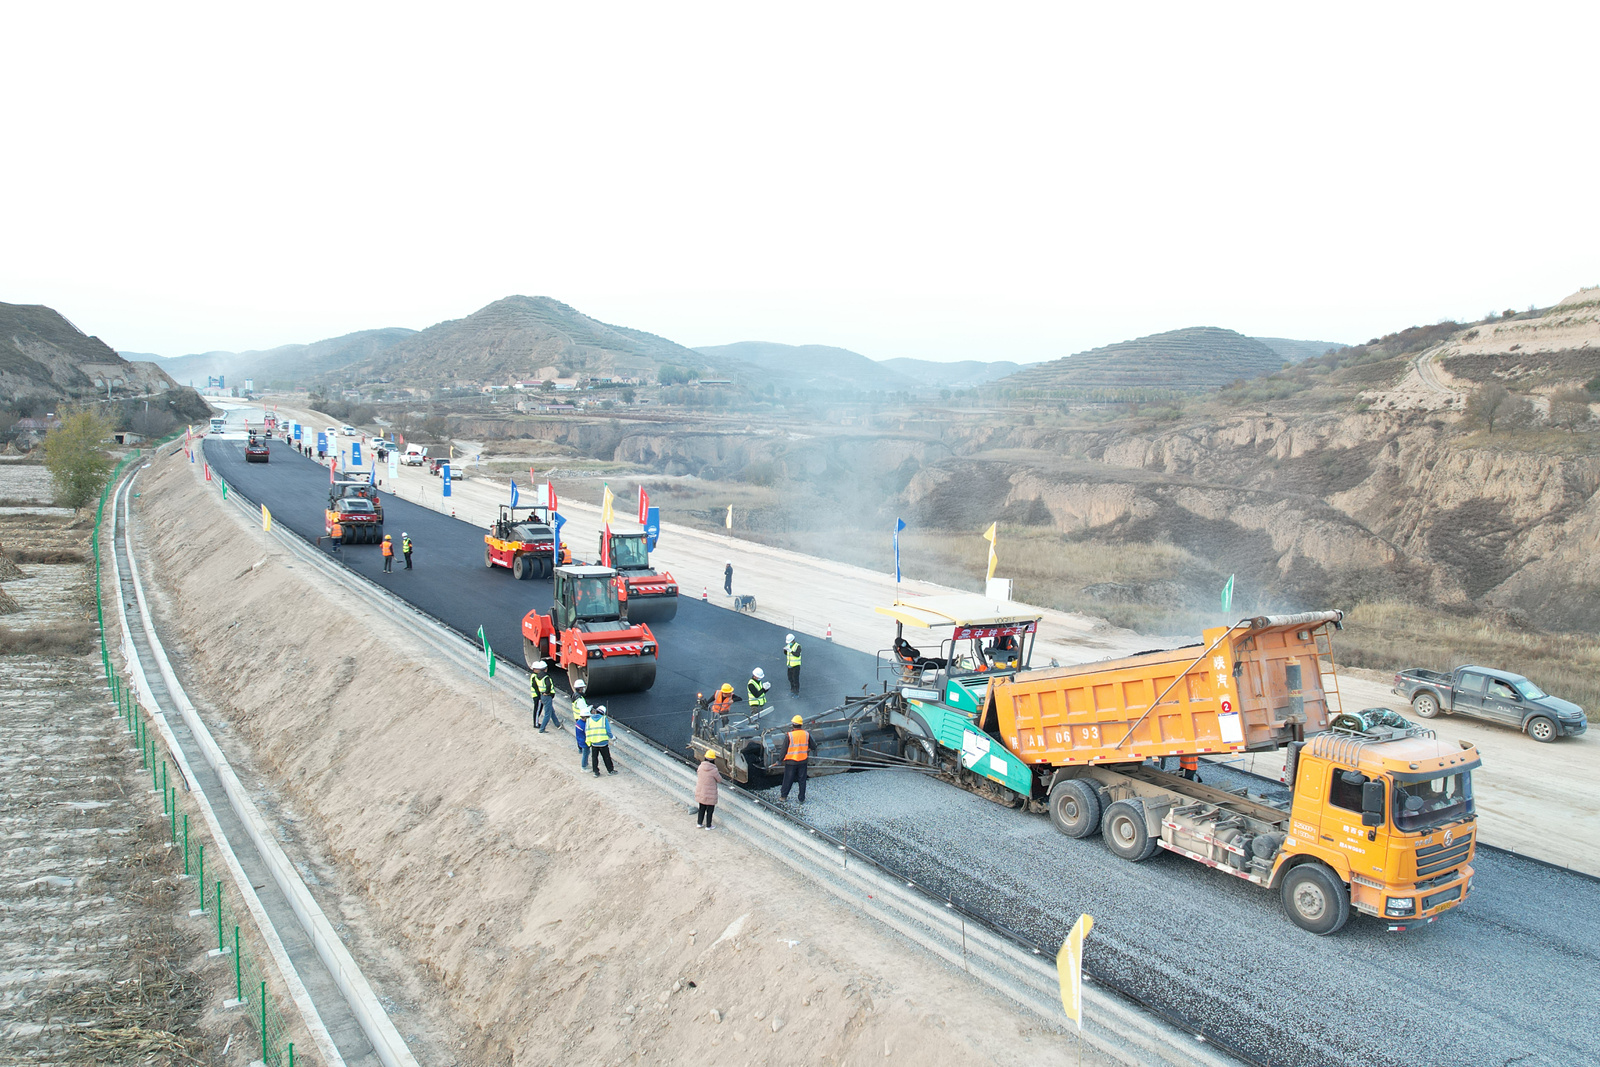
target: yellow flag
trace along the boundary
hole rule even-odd
[[[997,557],[995,551],[995,544],[997,533],[997,521],[982,535],[989,543],[987,570],[986,578],[992,579],[997,565]]]
[[[264,532],[270,532],[272,527],[272,517],[270,511],[264,503],[261,508],[262,518],[262,524]]]
[[[1083,942],[1093,928],[1093,918],[1087,914],[1082,914],[1063,943],[1058,953],[1057,963],[1062,1001],[1066,1015],[1077,1024],[1079,1031],[1083,1029],[1082,1010],[1081,967]]]
[[[603,525],[609,525],[613,520],[613,513],[614,495],[608,484],[604,484],[604,488],[601,520]]]
[[[730,504],[727,509],[725,521],[725,528],[730,529],[732,528],[733,516],[733,505]]]

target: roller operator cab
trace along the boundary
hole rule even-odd
[[[497,519],[485,536],[485,567],[505,567],[519,580],[549,577],[557,564],[555,559],[556,539],[545,507],[515,507],[500,505]],[[572,560],[570,547],[562,544],[560,564],[570,564]]]
[[[588,696],[649,690],[654,684],[658,651],[656,639],[647,624],[629,624],[620,594],[621,582],[615,570],[607,567],[562,565],[554,568],[553,601],[549,615],[533,610],[524,617],[522,625],[525,659],[529,666],[541,659],[566,670],[570,681],[585,680]]]
[[[612,533],[610,537],[609,565],[619,572],[623,582],[622,595],[626,601],[628,617],[636,622],[661,623],[669,621],[676,616],[678,604],[678,585],[670,573],[651,568],[645,533]],[[605,540],[606,532],[601,530],[601,561],[607,560]]]
[[[335,521],[339,523],[344,544],[379,544],[382,540],[382,518],[373,501],[364,497],[351,495],[341,497],[331,501],[325,513],[325,529],[330,535]]]
[[[270,462],[270,452],[266,438],[258,436],[253,433],[249,435],[244,451],[246,462]]]

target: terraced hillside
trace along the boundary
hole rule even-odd
[[[1089,397],[1095,399],[1124,399],[1120,394],[1191,394],[1212,391],[1240,378],[1250,378],[1280,369],[1285,359],[1263,342],[1230,330],[1212,327],[1195,327],[1140,337],[1028,367],[995,383],[995,387],[1015,396]]]
[[[506,296],[462,319],[440,322],[338,372],[339,376],[358,381],[387,378],[398,384],[434,385],[456,381],[475,384],[508,384],[520,380],[581,374],[656,380],[660,366],[669,365],[730,376],[741,368],[748,373],[754,368],[699,353],[650,333],[602,323],[550,297]]]

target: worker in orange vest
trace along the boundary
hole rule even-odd
[[[729,714],[731,710],[731,705],[737,698],[731,683],[724,683],[714,696],[710,709],[713,714]]]
[[[342,541],[343,532],[341,524],[336,518],[331,526],[330,531],[332,542],[332,547],[335,552],[339,552]]]
[[[391,535],[385,535],[382,542],[381,549],[383,560],[383,568],[385,573],[391,573],[394,553]]]
[[[1179,756],[1180,771],[1181,777],[1190,780],[1198,781],[1198,756],[1194,755]]]
[[[798,800],[801,805],[805,803],[810,740],[810,735],[803,727],[804,719],[797,714],[791,721],[793,727],[786,735],[787,744],[783,760],[783,778],[780,793],[780,799],[786,800],[792,787],[798,782]]]

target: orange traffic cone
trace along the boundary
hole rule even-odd
[[[831,623],[829,623],[826,630],[825,640],[831,642],[833,639]]]
[[[703,585],[702,601],[708,601],[708,587]]]

